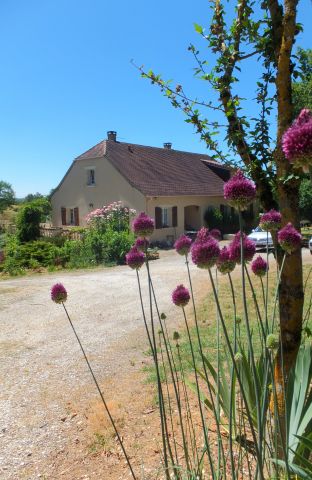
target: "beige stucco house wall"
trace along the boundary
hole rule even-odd
[[[104,156],[102,158],[90,159],[75,161],[65,176],[63,180],[51,198],[52,208],[52,222],[54,226],[62,226],[62,220],[61,209],[66,207],[66,225],[74,224],[71,218],[71,211],[78,207],[79,217],[79,226],[86,226],[85,216],[91,211],[97,208],[100,208],[115,201],[122,201],[125,205],[138,211],[146,211],[146,200],[143,194],[131,186],[126,180],[111,164]],[[94,170],[94,185],[88,185],[88,173],[91,169]]]
[[[220,207],[221,204],[225,204],[225,201],[223,197],[195,196],[178,196],[174,197],[157,197],[147,198],[147,206],[146,213],[152,217],[155,217],[155,207],[167,207],[169,214],[172,207],[177,207],[177,227],[171,227],[156,229],[151,240],[157,241],[166,240],[173,241],[187,230],[197,230],[204,225],[204,215],[208,207]],[[169,217],[169,223],[172,223],[172,219]]]

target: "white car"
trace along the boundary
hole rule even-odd
[[[309,241],[309,245],[308,243],[310,252],[312,255],[312,236]]]
[[[267,244],[269,249],[273,249],[274,248],[271,234],[269,232],[263,231],[258,225],[248,236],[248,238],[254,241],[256,245],[256,249],[259,250],[261,249],[266,250],[267,246]]]

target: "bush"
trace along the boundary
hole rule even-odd
[[[301,183],[299,193],[299,204],[301,219],[308,220],[312,221],[312,183],[310,179],[304,179]]]
[[[18,213],[17,218],[17,236],[20,242],[23,243],[35,240],[40,237],[40,224],[46,217],[50,209],[50,202],[46,199],[38,199],[23,206]]]
[[[20,242],[27,242],[35,240],[40,237],[40,226],[41,216],[42,212],[40,207],[29,204],[24,206],[20,211],[17,217],[17,235]]]
[[[108,232],[105,236],[104,258],[107,263],[115,262],[118,264],[125,264],[125,255],[130,249],[134,241],[134,237],[132,233],[124,232]]]
[[[204,219],[207,226],[211,229],[215,228],[220,230],[222,234],[226,234],[231,233],[238,231],[239,227],[239,221],[237,213],[231,213],[223,212],[218,208],[212,207],[208,207],[204,215]]]
[[[50,243],[58,247],[62,247],[64,246],[67,239],[66,238],[64,235],[57,235],[59,236],[51,237],[41,237],[41,240],[45,242]]]
[[[63,251],[63,255],[68,258],[68,266],[71,268],[83,268],[108,263],[114,263],[121,264],[125,263],[125,256],[133,244],[134,238],[133,234],[124,231],[122,232],[117,232],[109,231],[103,234],[93,229],[90,229],[82,240],[68,240],[65,244]]]
[[[15,237],[11,236],[5,250],[5,258],[3,268],[5,272],[13,268],[13,264],[18,269],[30,269],[37,268],[40,266],[48,267],[50,265],[54,265],[57,258],[61,258],[63,254],[62,250],[49,242],[38,240],[40,241],[35,241],[24,244],[18,244]]]
[[[86,239],[82,240],[67,240],[62,250],[63,251],[63,255],[67,260],[66,266],[70,268],[84,268],[97,265],[96,258],[90,242]]]

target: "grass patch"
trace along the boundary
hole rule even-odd
[[[197,308],[197,314],[200,336],[204,354],[212,364],[216,366],[218,349],[218,327],[216,306],[207,275],[207,297]],[[218,293],[222,311],[227,328],[228,335],[233,345],[235,319],[231,289],[228,277],[218,275]],[[254,352],[257,357],[261,350],[261,344],[260,325],[254,298],[247,278],[246,281],[247,304],[249,323],[252,334]],[[241,345],[246,348],[248,344],[246,323],[244,317],[242,298],[242,287],[240,277],[235,273],[233,280],[235,292],[236,310],[236,326]],[[191,352],[191,348],[185,327],[181,327],[179,331],[180,337],[179,342],[179,350],[182,367],[185,372],[193,370]],[[303,327],[303,335],[310,336],[312,331],[311,318],[311,305],[312,285],[311,276],[306,285],[304,312],[304,318],[307,317]],[[268,276],[269,280],[267,317],[270,326],[272,320],[277,279],[275,269],[271,268]],[[201,366],[201,360],[196,330],[194,324],[193,308],[190,304],[186,310],[196,362]],[[260,279],[252,275],[251,279],[262,320],[265,324],[265,311],[262,287]],[[228,352],[221,323],[219,329],[219,352],[221,361],[225,359]],[[146,374],[146,382],[151,383],[157,383],[157,377],[153,362],[142,369]],[[169,330],[168,334],[175,361],[177,371],[181,370],[179,364],[176,345],[173,339],[173,331]],[[170,381],[168,365],[166,360],[164,366],[160,364],[160,371],[161,381],[165,379],[164,367],[167,369],[167,375]],[[304,282],[308,275],[312,265],[303,265]],[[275,332],[278,332],[278,304],[275,315]],[[177,314],[182,316],[181,312],[177,310]],[[164,359],[166,355],[163,345]],[[157,351],[161,353],[159,346]]]
[[[113,441],[112,436],[105,435],[100,433],[94,433],[94,438],[92,442],[89,446],[89,449],[90,453],[97,453],[101,451],[107,451],[111,450],[114,444]]]

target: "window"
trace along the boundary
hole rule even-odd
[[[74,225],[75,224],[74,209],[70,209],[69,212],[69,223],[70,225]]]
[[[77,207],[71,208],[61,207],[61,221],[62,225],[72,225],[79,226],[79,208]]]
[[[168,209],[169,208],[165,207],[163,208],[162,209],[162,226],[163,228],[168,227],[170,226],[168,220]]]
[[[172,207],[165,206],[163,207],[155,207],[155,225],[156,229],[172,227],[176,227],[177,225],[177,208],[176,206]]]
[[[88,169],[87,172],[87,185],[90,186],[95,185],[95,170],[93,169]]]

